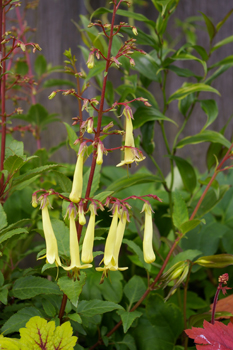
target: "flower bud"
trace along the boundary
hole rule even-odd
[[[87,62],[86,62],[88,69],[92,69],[94,66],[94,53],[92,52],[90,52]]]
[[[93,133],[94,132],[93,125],[93,120],[91,117],[89,120],[88,118],[87,127],[87,133]]]
[[[135,36],[138,35],[137,28],[133,26],[132,29],[132,31]]]
[[[79,224],[82,226],[86,224],[86,219],[84,214],[83,203],[80,203],[79,206]]]
[[[36,193],[33,193],[32,198],[32,206],[35,208],[37,208],[38,204],[37,196]]]
[[[56,96],[57,92],[55,91],[53,91],[48,97],[48,99],[52,99]]]
[[[97,155],[96,164],[101,165],[103,162],[103,152],[104,146],[102,142],[99,142],[97,148]]]
[[[207,256],[201,257],[194,262],[194,264],[199,264],[197,265],[203,266],[209,268],[223,268],[233,264],[233,255],[229,254],[219,254],[217,255]]]

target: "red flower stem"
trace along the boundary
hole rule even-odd
[[[99,138],[101,129],[101,125],[103,110],[105,95],[106,86],[108,74],[108,68],[109,70],[111,52],[113,36],[113,30],[116,12],[117,8],[115,3],[114,1],[114,6],[112,18],[110,34],[109,38],[109,42],[107,58],[105,71],[106,73],[103,80],[103,84],[100,103],[100,107],[98,113],[98,118],[97,131],[95,135],[95,140],[96,142]],[[87,188],[85,196],[85,199],[89,197],[90,196],[91,188],[93,180],[96,164],[96,155],[97,147],[95,144],[93,155],[91,167],[90,174],[88,181]],[[59,314],[60,323],[62,320],[67,300],[67,296],[66,298],[64,294]],[[79,223],[77,233],[79,239],[81,235],[82,229],[82,227]],[[84,206],[84,211],[86,211],[88,202],[87,204],[87,201]]]
[[[214,324],[215,322],[215,312],[218,299],[219,294],[222,286],[222,283],[219,283],[219,285],[215,294],[213,305],[212,312],[211,320],[211,324]]]
[[[1,72],[3,75],[1,79],[1,106],[2,124],[2,128],[1,149],[1,154],[0,171],[4,169],[5,150],[6,134],[6,126],[5,105],[5,93],[6,75],[4,74],[6,70],[6,64],[4,60],[2,63],[2,70]],[[0,9],[1,15],[0,14],[1,19],[1,23],[0,25],[1,27],[0,40],[2,40],[2,34],[5,33],[5,8],[3,8],[2,4],[2,0],[1,1]],[[5,44],[1,44],[1,51],[2,57],[4,57],[6,53],[6,51]],[[1,178],[1,183],[0,187],[3,188],[4,182],[4,175],[2,175]]]

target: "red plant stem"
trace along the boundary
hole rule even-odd
[[[6,64],[4,60],[2,63],[2,74],[4,74],[2,77],[1,82],[1,105],[2,125],[2,129],[1,150],[1,156],[0,171],[3,170],[4,166],[5,151],[6,133],[6,126],[5,105],[5,91],[6,77],[5,73],[6,69]],[[5,8],[2,7],[2,0],[1,3],[1,10],[0,8],[1,14],[1,25],[0,23],[1,29],[1,34],[0,38],[2,41],[2,33],[5,33]],[[4,57],[6,53],[5,44],[1,44],[1,49],[2,57]],[[2,189],[4,182],[4,175],[2,175],[1,178],[1,186],[0,186]]]
[[[222,285],[222,283],[220,283],[215,294],[214,300],[213,303],[212,313],[211,320],[211,324],[214,324],[215,322],[215,312],[218,298]]]
[[[113,36],[113,32],[115,17],[117,9],[116,3],[114,1],[114,6],[113,11],[109,41],[107,58],[105,72],[106,73],[103,80],[103,84],[101,96],[100,105],[98,113],[98,118],[97,131],[95,135],[95,141],[97,141],[100,135],[101,125],[103,110],[105,95],[106,86],[108,75],[108,70],[110,65],[110,61],[112,44]],[[96,164],[96,156],[97,146],[95,146],[93,154],[92,162],[91,166],[90,175],[88,181],[85,197],[85,199],[89,197],[90,196],[91,188],[93,180]],[[66,300],[63,294],[63,298],[59,314],[60,323],[61,322],[64,312],[67,300],[67,297]],[[78,238],[79,240],[81,235],[82,229],[82,227],[79,223],[77,232]],[[86,211],[88,203],[86,202],[84,206],[84,211]],[[121,1],[117,4],[119,5]]]

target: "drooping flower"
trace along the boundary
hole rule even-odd
[[[144,210],[145,214],[145,221],[144,230],[143,247],[143,251],[144,259],[146,263],[152,263],[154,260],[155,262],[156,257],[154,253],[152,244],[153,234],[152,212],[152,209],[149,203],[147,202],[145,202],[142,209],[142,213]]]
[[[98,143],[97,150],[97,155],[96,164],[101,165],[103,162],[103,156],[104,146],[102,142],[101,141]]]
[[[93,204],[90,204],[89,209],[91,213],[87,228],[84,239],[82,249],[82,253],[81,258],[82,262],[87,263],[91,263],[93,260],[93,249],[94,239],[95,221],[95,217],[96,213],[95,212],[95,208]]]
[[[44,233],[46,244],[46,258],[49,264],[53,264],[55,261],[56,265],[57,265],[61,266],[61,262],[58,253],[58,247],[57,242],[52,226],[50,219],[48,209],[49,204],[50,206],[49,200],[46,195],[41,200],[42,217],[42,221]]]
[[[73,205],[71,203],[71,207],[69,209],[69,213],[70,233],[70,255],[71,259],[70,266],[68,267],[63,267],[66,271],[69,270],[73,270],[78,273],[79,269],[83,269],[90,268],[93,266],[91,264],[87,264],[81,265],[80,259],[79,246],[75,221],[76,211]]]
[[[84,153],[84,147],[81,147],[83,145],[80,145],[80,149],[77,159],[75,170],[73,178],[73,181],[71,193],[70,192],[69,198],[72,202],[77,203],[80,201],[82,195],[83,181],[83,173]]]
[[[105,245],[104,258],[104,264],[105,266],[109,264],[112,261],[113,264],[115,264],[114,253],[116,238],[117,227],[118,221],[118,207],[116,204],[113,208],[113,215],[112,220],[109,231],[106,241]]]
[[[126,106],[123,112],[126,118],[126,124],[125,139],[124,156],[124,160],[117,164],[117,167],[127,164],[130,164],[134,162],[139,162],[145,159],[141,152],[136,149],[135,146],[133,134],[133,123],[132,125],[133,114],[131,108],[128,106]]]
[[[79,212],[79,224],[82,226],[86,224],[86,219],[84,214],[83,201],[81,201],[79,205],[78,214]]]

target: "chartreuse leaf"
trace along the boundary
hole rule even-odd
[[[129,312],[129,311],[122,310],[118,310],[117,312],[120,316],[123,324],[123,329],[125,334],[131,326],[134,320],[142,315],[142,313],[138,311]]]
[[[182,158],[175,156],[168,157],[174,160],[176,164],[183,182],[183,184],[186,190],[192,193],[194,190],[196,186],[196,175],[194,170],[191,164]]]
[[[186,204],[179,191],[177,190],[176,189],[173,195],[174,202],[173,215],[173,222],[175,226],[179,229],[181,225],[185,222],[189,220],[189,217],[187,208]]]
[[[201,12],[203,17],[206,24],[207,30],[209,35],[210,41],[211,43],[213,39],[217,33],[216,29],[214,25],[210,19],[203,13]]]
[[[6,335],[12,333],[18,332],[20,328],[25,326],[26,322],[29,321],[30,318],[34,316],[42,316],[40,312],[37,308],[33,307],[26,307],[21,309],[16,313],[14,314],[6,321],[1,329],[1,332],[3,332],[5,336]]]
[[[0,205],[0,230],[7,226],[7,217],[5,212],[1,204]]]
[[[68,277],[67,276],[59,278],[57,282],[62,292],[64,292],[70,300],[72,304],[76,307],[78,306],[78,304],[79,296],[85,283],[86,279],[86,275],[85,273],[81,273],[80,277],[79,275],[79,281],[78,279],[76,280],[71,279]]]
[[[161,120],[170,122],[176,125],[177,125],[176,122],[162,114],[159,110],[152,107],[139,107],[134,114],[133,126],[135,130],[136,129],[140,127],[146,123],[146,122],[151,121]]]
[[[210,86],[203,83],[196,83],[194,84],[187,84],[186,86],[182,87],[174,92],[169,98],[168,100],[168,104],[174,100],[178,99],[178,100],[182,99],[188,95],[195,92],[199,92],[203,91],[212,92],[217,94],[220,95],[220,93],[215,89]]]
[[[0,338],[0,346],[2,350],[8,350],[6,349],[15,350],[20,350],[20,344],[19,339],[5,338],[7,337],[4,337],[1,333]]]
[[[130,279],[124,287],[124,293],[128,299],[129,301],[129,302],[130,307],[133,303],[138,301],[145,292],[147,289],[145,284],[143,280],[140,276],[135,275]]]
[[[228,56],[216,63],[211,66],[210,69],[214,68],[215,67],[222,66],[230,64],[232,67],[233,63],[233,55],[229,55],[231,56]]]
[[[48,322],[44,319],[38,316],[35,316],[28,321],[25,328],[20,328],[20,335],[21,337],[20,342],[22,345],[22,350],[30,349],[53,350],[73,350],[78,338],[71,335],[73,334],[73,330],[69,322],[64,322],[61,326],[55,327],[55,322],[53,321]]]
[[[135,174],[131,176],[130,177],[126,176],[113,182],[112,184],[108,186],[106,190],[108,191],[112,191],[117,192],[122,190],[130,186],[133,186],[139,184],[153,182],[161,182],[161,179],[158,177],[157,176],[148,174],[149,175],[143,174]]]
[[[118,309],[123,309],[124,308],[120,305],[113,302],[106,301],[94,299],[93,300],[87,301],[83,300],[79,302],[77,309],[77,312],[82,315],[86,317],[92,317],[96,315],[100,315],[104,313],[112,311]]]
[[[186,145],[191,144],[196,144],[204,142],[207,142],[218,143],[228,148],[231,146],[231,143],[221,134],[217,132],[210,130],[204,130],[204,131],[200,133],[193,136],[188,136],[183,139],[180,141],[178,143],[176,147],[179,148],[181,148]]]
[[[216,102],[217,101],[210,99],[212,100],[201,100],[200,103],[201,107],[206,114],[207,116],[207,121],[202,130],[202,131],[206,129],[208,126],[212,124],[217,117],[218,115],[218,106]]]
[[[44,278],[32,276],[25,276],[27,277],[22,277],[16,280],[16,281],[13,286],[12,292],[14,297],[16,297],[22,300],[31,298],[41,294],[53,294],[60,295],[61,293],[58,287],[55,283],[48,280]]]

